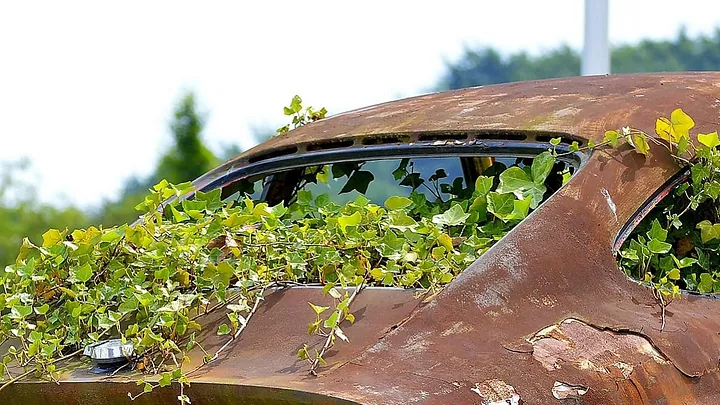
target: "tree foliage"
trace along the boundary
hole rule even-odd
[[[178,183],[194,180],[217,165],[220,161],[205,144],[202,133],[205,119],[204,114],[198,111],[198,107],[193,93],[188,93],[180,100],[175,109],[170,128],[172,135],[172,143],[167,152],[162,155],[154,172],[145,178],[137,177],[132,177],[126,181],[121,195],[114,201],[106,202],[98,214],[97,219],[105,224],[119,224],[133,220],[139,216],[135,207],[143,198],[149,188],[161,179],[166,179],[171,182]]]
[[[24,237],[28,237],[35,241],[40,240],[40,235],[50,227],[80,227],[88,224],[89,220],[83,212],[73,207],[59,207],[39,202],[36,189],[33,183],[23,180],[23,176],[29,168],[27,162],[19,161],[0,164],[0,227],[0,268],[13,262]]]
[[[437,86],[442,90],[517,81],[575,76],[580,75],[580,53],[566,46],[562,46],[543,54],[534,57],[525,52],[514,53],[504,58],[498,51],[492,48],[473,50],[467,49],[458,61],[447,65],[447,71]],[[674,40],[645,40],[633,45],[625,45],[614,47],[611,52],[611,72],[617,73],[716,70],[720,70],[720,28],[712,36],[701,35],[694,39],[689,38],[683,29]]]

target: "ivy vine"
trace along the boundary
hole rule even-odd
[[[444,183],[447,174],[438,169],[428,180],[418,177],[406,160],[392,174],[414,190],[408,197],[392,196],[379,206],[362,195],[344,205],[333,202],[328,195],[299,190],[290,202],[272,205],[246,197],[233,201],[222,201],[221,190],[195,193],[193,199],[163,203],[192,191],[191,184],[157,183],[137,208],[144,213],[138,223],[109,228],[95,227],[70,231],[52,229],[45,233],[41,245],[25,239],[16,262],[0,271],[0,338],[7,349],[0,363],[1,389],[29,375],[56,380],[58,363],[78,355],[86,345],[113,337],[132,343],[129,366],[147,375],[129,396],[132,400],[159,387],[178,386],[180,404],[191,403],[184,390],[196,371],[217,360],[244,333],[268,290],[302,284],[319,284],[334,300],[333,306],[307,305],[315,319],[308,325],[308,333],[326,338],[320,350],[303,346],[296,355],[308,363],[308,372],[316,374],[325,363],[326,351],[339,341],[350,340],[343,328],[355,321],[351,304],[367,285],[415,288],[432,294],[439,291],[537,207],[549,195],[547,182],[555,167],[559,139],[552,139],[553,148],[538,155],[528,166],[516,165],[477,178],[474,184]],[[658,138],[630,128],[607,132],[602,144],[572,147],[573,151],[616,145],[624,138],[640,153],[649,153],[648,141],[664,146],[692,170],[692,181],[676,190],[676,200],[687,203],[680,211],[675,204],[662,208],[663,219],[656,215],[648,229],[642,225],[620,251],[622,269],[652,284],[661,297],[678,297],[680,287],[704,292],[720,290],[720,274],[710,271],[720,260],[720,225],[715,211],[708,209],[719,197],[717,133],[698,135],[699,145],[689,140],[693,121],[678,109],[670,118],[658,120]],[[203,327],[203,316],[222,310],[226,319],[214,333],[227,339],[219,349],[208,353],[196,338]],[[321,113],[303,110],[298,97],[286,110],[297,127]],[[190,370],[189,353],[204,352],[202,364]],[[330,168],[308,173],[317,181],[328,181]],[[351,179],[362,171],[362,164],[340,174]],[[422,186],[436,197],[432,202],[420,190]],[[351,187],[362,192],[363,182],[358,180]],[[560,173],[563,183],[569,179],[569,171]],[[696,161],[685,154],[696,153]],[[443,192],[451,198],[438,198]]]

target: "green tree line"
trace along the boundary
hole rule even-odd
[[[567,46],[562,46],[535,57],[523,51],[505,56],[492,47],[477,49],[466,49],[463,54],[457,61],[447,64],[446,71],[437,86],[437,90],[444,90],[518,81],[575,76],[580,74],[580,53]],[[673,40],[644,40],[636,44],[613,47],[611,51],[611,73],[625,73],[720,70],[720,28],[710,35],[702,35],[691,39],[683,28]]]

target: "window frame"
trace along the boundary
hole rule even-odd
[[[509,141],[491,140],[460,143],[447,141],[441,142],[423,142],[408,144],[352,147],[336,150],[328,150],[286,155],[231,168],[225,174],[212,178],[202,177],[195,181],[196,191],[206,192],[227,187],[233,183],[249,177],[271,175],[275,173],[312,166],[332,164],[341,162],[411,158],[444,157],[482,157],[487,156],[517,158],[532,158],[554,146],[547,142]],[[582,169],[589,158],[589,154],[577,152],[570,153],[569,144],[562,143],[554,147],[557,152],[564,155],[558,159],[575,167],[575,174]],[[195,191],[180,198],[191,198]]]

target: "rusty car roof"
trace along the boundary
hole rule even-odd
[[[273,138],[244,152],[222,165],[219,171],[273,151],[296,147],[300,153],[340,141],[359,141],[387,136],[408,135],[471,131],[486,132],[519,131],[534,131],[570,134],[580,140],[600,140],[605,129],[615,129],[630,122],[653,124],[655,117],[665,114],[677,105],[677,100],[709,97],[712,106],[720,84],[720,73],[669,73],[580,77],[522,82],[477,87],[418,96],[344,112],[310,124]],[[416,138],[407,137],[408,142]]]
[[[372,289],[358,295],[358,322],[346,328],[352,343],[336,345],[327,357],[329,365],[318,377],[310,376],[294,353],[308,337],[300,338],[312,315],[301,310],[309,300],[323,300],[319,289],[297,288],[270,293],[268,302],[227,356],[198,375],[189,389],[200,403],[253,403],[251,399],[291,403],[445,404],[452,403],[554,403],[562,396],[592,404],[631,403],[720,403],[720,300],[687,294],[667,308],[666,327],[661,331],[660,309],[651,290],[629,279],[618,267],[613,249],[621,230],[680,170],[669,155],[654,147],[650,157],[639,156],[629,148],[595,150],[572,179],[455,279],[447,288],[427,303],[412,299],[412,292],[394,289]],[[275,157],[272,152],[292,149],[294,154],[311,154],[325,142],[350,141],[339,146],[364,148],[363,140],[387,136],[394,142],[413,142],[419,134],[466,133],[517,131],[559,133],[582,140],[600,140],[605,130],[630,125],[653,133],[655,119],[680,106],[695,119],[697,132],[717,130],[720,113],[720,73],[684,73],[585,77],[496,85],[415,97],[340,114],[294,130],[247,151],[211,172],[210,177]],[[59,378],[61,385],[26,383],[12,385],[6,395],[27,404],[59,401],[66,403],[123,403],[107,393],[122,395],[133,387],[137,374],[109,379],[90,375],[73,362]],[[175,399],[174,389],[165,388],[137,400],[152,404]],[[202,338],[207,348],[222,344],[210,324]],[[220,322],[222,313],[206,322]]]

